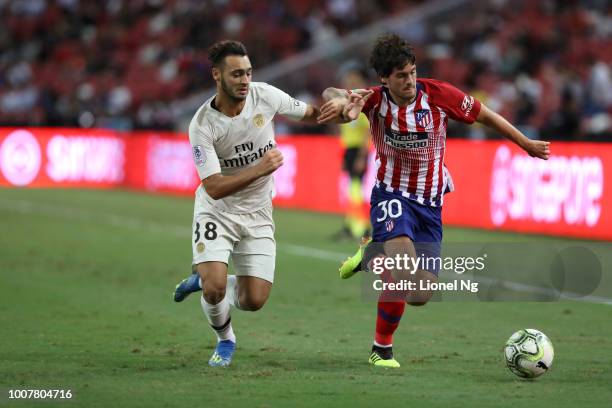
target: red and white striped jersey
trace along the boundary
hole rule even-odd
[[[432,206],[441,206],[444,193],[454,190],[450,174],[444,165],[446,135],[448,118],[471,124],[475,121],[480,111],[481,105],[479,101],[447,83],[436,80],[419,78],[417,82],[417,95],[415,101],[407,107],[397,107],[385,86],[373,87],[374,93],[367,101],[362,111],[368,116],[373,143],[376,149],[377,178],[376,185],[389,191],[398,191],[403,195],[422,204]]]

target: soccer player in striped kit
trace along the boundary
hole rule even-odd
[[[377,152],[376,182],[372,192],[370,214],[373,231],[371,242],[363,242],[356,254],[343,263],[340,269],[340,277],[346,278],[363,269],[377,256],[395,257],[411,256],[440,257],[442,236],[441,213],[444,194],[455,189],[450,175],[444,164],[446,134],[448,118],[469,124],[478,121],[515,143],[532,156],[547,160],[550,153],[548,142],[529,139],[505,119],[474,98],[445,82],[433,79],[417,78],[415,54],[412,47],[397,35],[389,34],[378,38],[370,57],[370,64],[380,77],[381,85],[364,90],[325,89],[323,96],[328,102],[322,106],[319,122],[326,123],[340,116],[348,122],[347,113],[356,107],[349,100],[350,94],[355,92],[367,99],[362,109],[369,121],[372,140]],[[434,293],[430,291],[420,290],[404,292],[380,292],[375,334],[369,362],[376,366],[395,368],[401,365],[393,358],[392,345],[393,334],[398,326],[406,305],[421,306],[426,304]],[[412,271],[395,267],[382,275],[385,282],[407,279],[417,282],[438,282],[438,270],[434,268]]]

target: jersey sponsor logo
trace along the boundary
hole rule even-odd
[[[416,124],[421,127],[426,128],[433,122],[433,119],[430,110],[426,109],[422,109],[422,110],[415,111]]]
[[[274,143],[271,139],[266,146],[261,147],[257,150],[254,150],[254,143],[252,142],[245,143],[233,146],[233,149],[238,155],[230,158],[218,158],[222,166],[227,168],[244,167],[262,158],[267,151],[275,147]]]
[[[262,114],[258,114],[254,116],[253,121],[254,125],[258,128],[262,128],[263,127],[265,123],[265,119],[263,115]]]
[[[463,116],[468,117],[473,107],[474,103],[474,99],[472,96],[466,95],[465,95],[461,105],[461,109],[465,112]]]
[[[196,249],[199,254],[203,253],[205,249],[205,244],[203,242],[199,242],[196,246]]]
[[[428,132],[403,132],[387,128],[385,128],[384,142],[392,147],[402,149],[410,149],[428,147]]]
[[[202,146],[201,145],[197,145],[193,147],[193,154],[194,160],[196,165],[200,167],[204,166],[205,162],[205,157]]]

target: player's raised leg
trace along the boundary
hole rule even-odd
[[[235,287],[235,291],[233,295],[228,295],[228,299],[232,305],[241,310],[250,311],[256,311],[262,308],[266,303],[271,291],[272,283],[261,278],[249,276],[240,276],[234,277],[236,280]]]
[[[197,271],[196,265],[193,265],[192,270],[192,274],[185,278],[176,285],[173,295],[175,302],[181,302],[191,294],[202,290],[202,281]],[[234,275],[227,275],[226,294],[231,305],[236,306],[240,309],[241,308],[234,303],[237,298],[234,294],[237,290],[237,277]]]
[[[230,304],[226,297],[227,269],[227,264],[220,262],[205,262],[197,265],[197,270],[202,281],[202,290],[201,304],[205,315],[210,325],[217,335],[218,342],[215,350],[209,361],[209,365],[214,366],[226,366],[230,364],[236,345],[236,338],[232,329],[230,311]]]
[[[263,307],[269,297],[272,287],[272,283],[261,278],[246,276],[227,275],[226,290],[226,297],[230,305],[235,307],[240,310],[251,311],[256,311]],[[202,280],[194,267],[194,272],[188,277],[182,280],[176,287],[174,294],[174,300],[181,303],[189,294],[202,291]]]
[[[274,225],[271,206],[255,212],[241,216],[240,221],[243,231],[243,237],[235,246],[231,258],[236,280],[232,282],[228,281],[228,298],[231,304],[240,310],[257,311],[265,305],[270,294],[274,279],[275,269],[276,247],[274,236]]]
[[[360,271],[365,268],[363,263],[364,259],[367,261],[366,251],[370,244],[372,240],[369,236],[368,238],[362,238],[360,245],[356,253],[341,264],[339,271],[340,278],[347,279],[351,277],[356,273]]]
[[[175,302],[182,302],[186,297],[195,292],[199,292],[202,288],[201,283],[201,279],[197,271],[197,265],[193,264],[192,267],[192,273],[176,285],[173,295]]]

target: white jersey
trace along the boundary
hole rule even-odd
[[[214,96],[209,99],[198,109],[189,126],[189,136],[196,168],[201,181],[214,174],[232,175],[246,168],[256,165],[267,151],[276,146],[274,135],[273,118],[277,113],[292,119],[298,120],[303,118],[306,112],[307,104],[292,98],[284,92],[268,84],[260,82],[252,82],[243,108],[240,114],[231,118],[211,106]],[[220,210],[236,214],[250,213],[270,205],[274,192],[274,183],[272,174],[257,179],[243,189],[222,199],[214,200],[208,195],[200,183],[198,196],[202,196],[214,207]]]

